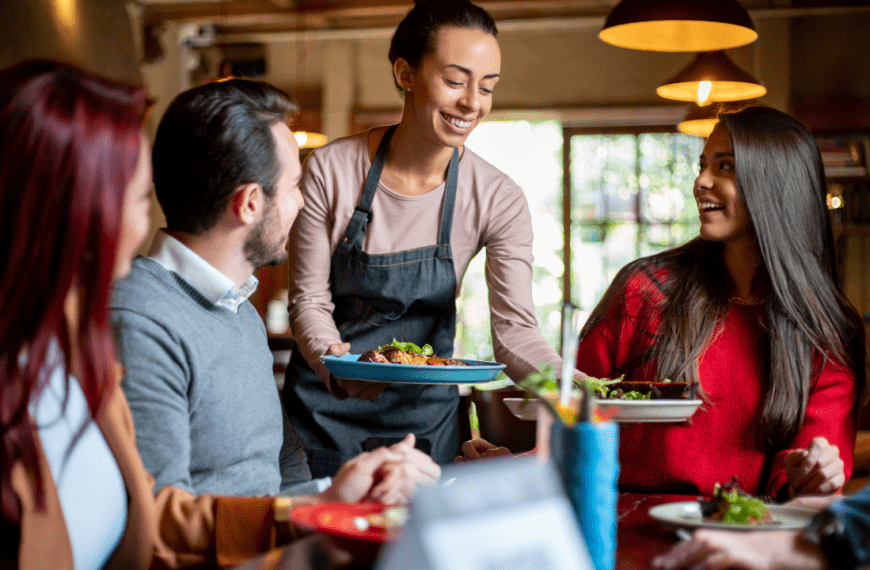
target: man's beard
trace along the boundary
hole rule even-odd
[[[286,260],[288,255],[284,243],[285,236],[280,235],[275,242],[269,241],[270,231],[277,221],[274,209],[269,208],[261,221],[249,233],[244,244],[244,250],[247,260],[256,269],[266,266],[277,266],[283,264]]]

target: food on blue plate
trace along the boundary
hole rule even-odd
[[[714,488],[713,498],[698,498],[702,516],[705,520],[735,524],[746,524],[753,525],[774,522],[768,508],[761,499],[754,497],[740,488],[736,475],[729,482],[723,485],[717,483]]]
[[[439,357],[433,353],[432,347],[426,343],[422,348],[410,342],[399,342],[395,338],[391,344],[382,346],[375,350],[370,350],[364,353],[359,357],[357,361],[396,364],[433,365],[438,366],[467,366],[467,363],[460,360]]]

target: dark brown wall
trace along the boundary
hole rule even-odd
[[[138,83],[142,83],[125,0],[1,0],[0,8],[0,67],[5,67],[23,59],[34,57],[45,57],[74,63],[90,71],[115,79]]]

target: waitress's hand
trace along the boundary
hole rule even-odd
[[[788,483],[789,495],[795,497],[803,495],[821,495],[834,493],[841,489],[845,483],[844,463],[840,456],[838,447],[829,443],[824,437],[815,437],[806,449],[799,449],[788,452],[784,459]]]
[[[343,400],[349,397],[364,400],[373,400],[377,398],[390,383],[355,380],[334,377],[334,387],[332,391],[333,396],[340,400]]]
[[[327,387],[331,394],[338,400],[344,400],[350,397],[362,400],[373,400],[377,398],[390,383],[364,381],[339,378],[331,375],[330,382]],[[326,354],[336,356],[340,356],[346,354],[350,349],[350,343],[337,343],[330,346],[327,350]]]

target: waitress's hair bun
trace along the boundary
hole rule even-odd
[[[424,56],[434,50],[434,36],[441,27],[447,26],[471,29],[477,29],[496,37],[497,31],[495,20],[487,11],[467,0],[414,0],[415,4],[398,26],[392,38],[389,53],[389,59],[392,64],[400,58],[404,59],[413,68],[417,68]],[[396,84],[397,89],[402,89]]]

